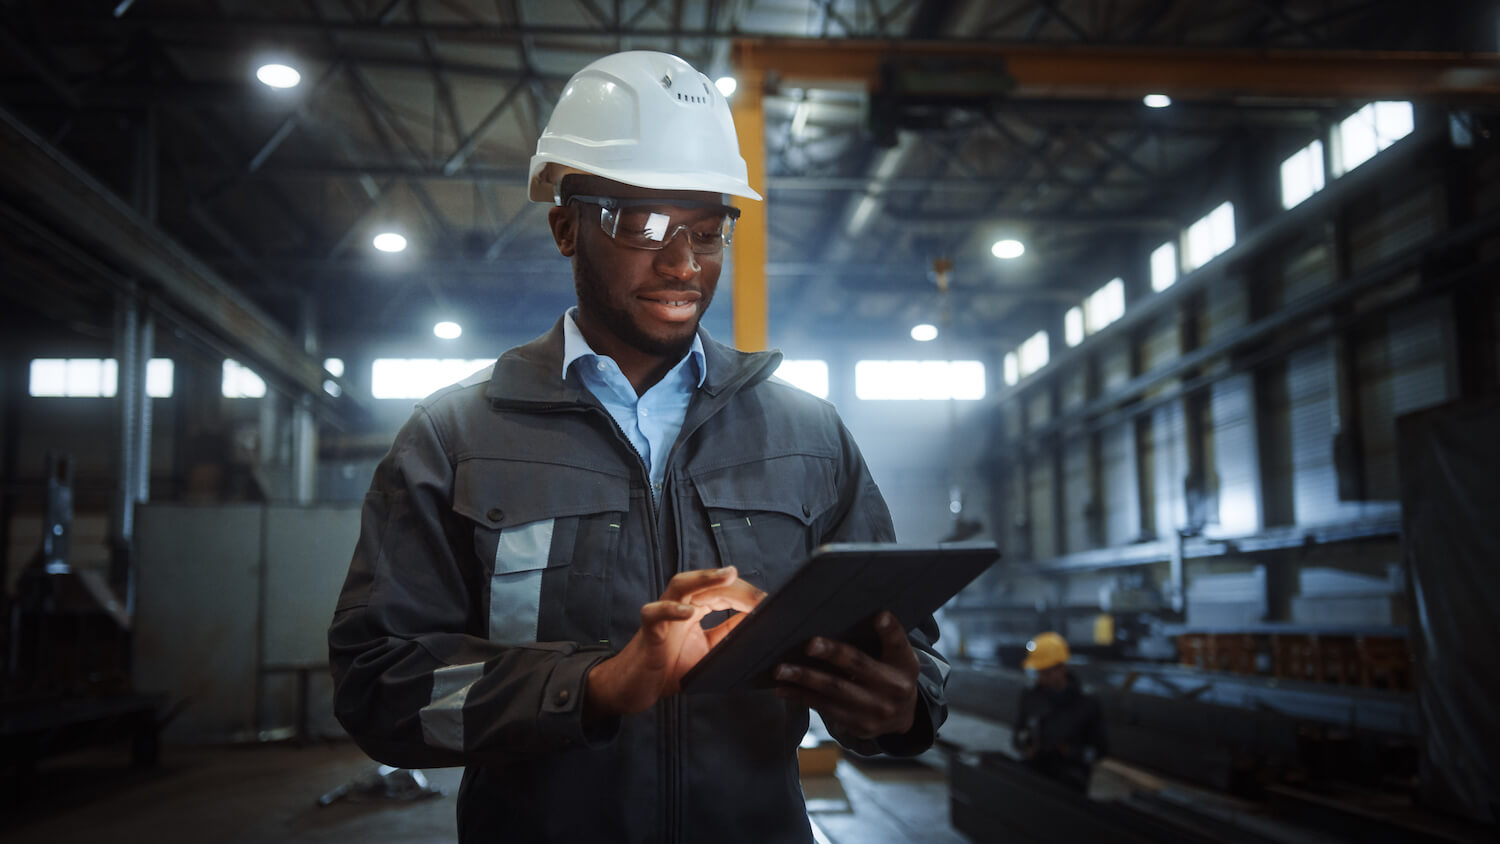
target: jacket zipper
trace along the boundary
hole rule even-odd
[[[662,701],[658,711],[658,728],[664,737],[661,756],[665,786],[662,807],[662,826],[665,842],[680,842],[682,833],[680,822],[681,784],[680,740],[682,713],[681,703],[675,696]],[[616,420],[603,407],[586,403],[576,404],[548,404],[538,408],[543,410],[584,408],[598,412],[609,420],[618,437],[632,452],[642,473],[647,494],[648,525],[653,571],[658,596],[665,590],[668,579],[663,567],[658,523],[659,517],[655,493],[652,487],[649,466]],[[693,434],[709,416],[695,419],[691,430],[685,424],[678,437],[678,442]],[[677,443],[673,443],[668,456],[669,467],[675,454]],[[664,507],[669,479],[664,481],[662,495]]]
[[[664,737],[661,760],[665,782],[661,821],[665,841],[674,842],[681,841],[678,817],[680,798],[680,705],[675,697],[661,702],[658,712],[658,728]],[[646,492],[648,520],[648,535],[651,545],[651,558],[657,596],[665,590],[668,578],[662,564],[661,541],[659,533],[659,515],[655,492],[652,486],[649,466],[614,417],[603,409],[585,405],[603,414],[611,423],[620,439],[633,453],[642,472]],[[666,484],[664,481],[662,493],[663,505],[666,497]]]

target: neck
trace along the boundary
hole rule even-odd
[[[595,352],[614,360],[639,397],[656,384],[686,355],[686,350],[675,356],[654,354],[637,349],[608,333],[595,328],[580,309],[575,320],[580,332]]]

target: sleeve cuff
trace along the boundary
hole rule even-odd
[[[613,741],[619,731],[619,718],[610,719],[586,726],[583,721],[583,702],[587,676],[594,666],[610,656],[608,652],[592,651],[575,654],[564,660],[553,670],[544,687],[538,720],[538,729],[545,744],[562,748],[600,748]]]

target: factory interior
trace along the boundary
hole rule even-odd
[[[527,186],[529,161],[570,76],[603,55],[645,49],[680,55],[727,97],[750,182],[765,200],[744,200],[706,332],[741,350],[780,349],[780,378],[833,404],[868,463],[903,543],[993,542],[1001,558],[936,612],[950,716],[918,758],[865,757],[840,747],[815,720],[797,755],[811,832],[817,842],[1463,842],[1496,840],[1500,800],[1500,531],[1500,7],[1477,0],[402,0],[0,0],[0,842],[452,842],[461,768],[392,768],[365,755],[334,716],[328,633],[375,472],[417,402],[549,330],[576,299],[572,273]],[[1039,675],[1022,667],[1044,632],[1067,641],[1066,668],[1097,705],[1108,739],[1079,787],[1027,765],[1022,700]],[[594,801],[642,799],[627,781]]]

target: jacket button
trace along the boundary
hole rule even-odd
[[[810,517],[811,513],[811,510],[809,505],[804,504],[802,507],[802,514],[804,518]]]
[[[487,519],[493,522],[498,522],[503,520],[504,514],[502,510],[498,508],[492,508],[487,511],[486,516]]]
[[[569,690],[563,689],[558,692],[556,696],[556,700],[559,705],[567,703],[570,697]]]

